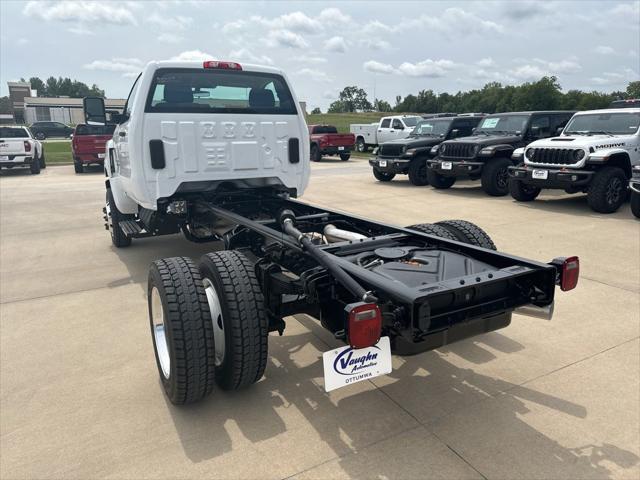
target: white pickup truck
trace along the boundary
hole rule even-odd
[[[592,210],[602,213],[616,212],[628,197],[628,185],[632,175],[632,169],[640,164],[640,108],[621,108],[577,112],[566,125],[560,136],[538,140],[514,151],[512,159],[522,163],[509,169],[509,189],[512,197],[519,201],[533,201],[543,189],[561,189],[569,193],[587,193],[587,201]]]
[[[29,167],[32,174],[39,174],[41,169],[46,168],[44,152],[41,142],[35,139],[27,127],[21,126],[0,126],[0,168]]]
[[[408,137],[422,117],[418,116],[404,115],[399,116],[392,116],[382,117],[378,123],[364,124],[350,124],[350,133],[354,134],[356,139],[356,150],[359,152],[366,152],[369,148],[389,141]]]

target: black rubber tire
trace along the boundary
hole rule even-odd
[[[604,167],[595,174],[589,189],[587,197],[588,203],[592,210],[601,213],[612,213],[618,210],[625,200],[628,180],[623,170],[617,167]]]
[[[456,240],[466,243],[495,251],[497,248],[490,236],[482,228],[471,222],[464,220],[444,220],[436,223],[436,225],[442,226],[453,234]]]
[[[631,192],[630,206],[632,212],[635,217],[640,218],[640,194],[635,192]]]
[[[349,160],[351,155],[349,154],[340,154],[340,159],[343,161],[347,161]]]
[[[171,403],[178,405],[187,404],[200,400],[211,392],[215,384],[215,376],[213,330],[210,313],[199,270],[193,261],[186,257],[175,257],[156,260],[150,266],[147,289],[149,317],[155,357],[162,385]],[[152,304],[152,288],[157,288],[162,303],[165,329],[170,361],[169,378],[164,377],[158,356],[154,331]]]
[[[437,189],[447,189],[451,187],[456,181],[456,177],[446,177],[439,174],[431,169],[427,169],[427,178],[428,184],[432,186]]]
[[[116,205],[111,191],[109,187],[106,192],[106,201],[110,207],[105,211],[106,216],[111,215],[111,218],[106,219],[107,222],[111,222],[111,226],[109,229],[113,245],[117,248],[123,248],[131,245],[132,241],[131,237],[127,237],[119,225],[120,220],[126,220],[127,216],[121,213]]]
[[[263,375],[267,364],[268,346],[268,323],[262,293],[254,271],[254,266],[242,253],[232,250],[206,254],[201,258],[199,266],[203,279],[209,279],[216,290],[221,305],[225,337],[225,356],[215,370],[215,380],[223,390],[235,390],[257,382]]]
[[[77,161],[74,161],[74,170],[76,174],[80,174],[84,173],[84,168],[82,163]]]
[[[38,158],[35,157],[35,153],[34,151],[34,156],[30,165],[30,170],[31,174],[39,174],[41,170],[40,166],[40,162]]]
[[[510,177],[509,182],[509,192],[512,197],[516,200],[522,202],[529,202],[535,200],[540,193],[541,192],[541,188],[526,184],[519,180]]]
[[[310,158],[311,156],[311,161],[317,162],[321,161],[322,157],[320,150],[318,146],[314,144],[314,145],[311,146],[311,151]]]
[[[425,158],[418,158],[411,161],[408,170],[408,175],[410,183],[416,186],[425,186],[429,184],[428,175],[428,171]]]
[[[376,179],[382,182],[388,182],[392,180],[395,176],[396,175],[395,173],[391,173],[383,172],[374,168],[373,170],[373,174]]]
[[[43,132],[38,132],[34,134],[34,135],[37,140],[43,140],[47,138],[46,134]]]
[[[406,227],[408,229],[416,230],[425,233],[437,236],[443,238],[451,240],[457,240],[457,238],[447,229],[440,225],[436,224],[426,223],[421,224],[417,224]]]
[[[368,151],[368,147],[362,137],[359,137],[356,141],[356,151],[360,152],[361,153],[365,153]]]
[[[42,169],[46,169],[46,161],[45,159],[44,148],[41,152],[40,159],[39,157],[40,167]]]
[[[482,170],[481,181],[482,189],[488,194],[492,196],[504,196],[509,193],[508,168],[512,163],[508,158],[495,158],[487,161]]]

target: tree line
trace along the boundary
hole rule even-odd
[[[39,97],[59,97],[82,98],[89,96],[105,97],[105,91],[101,89],[95,84],[90,87],[84,83],[67,77],[60,77],[56,78],[52,76],[44,81],[38,77],[31,77],[28,81],[23,78],[20,79],[21,82],[29,82],[32,90],[36,90]],[[9,97],[0,97],[0,113],[13,113],[13,109]]]
[[[330,104],[327,113],[342,113],[368,111],[428,113],[453,112],[457,113],[468,112],[494,113],[499,112],[537,110],[583,110],[605,108],[615,99],[640,98],[640,81],[629,82],[626,91],[616,91],[609,93],[593,91],[569,90],[564,92],[555,76],[545,77],[535,82],[529,82],[519,85],[503,85],[498,82],[487,83],[483,88],[452,94],[446,92],[438,94],[430,90],[421,90],[416,95],[410,94],[405,97],[397,96],[393,108],[387,101],[376,99],[371,104],[364,89],[354,86],[345,87],[337,100]],[[311,113],[320,113],[318,108]]]

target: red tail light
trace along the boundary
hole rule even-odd
[[[221,61],[204,61],[203,64],[203,68],[214,69],[242,70],[241,65],[235,62]]]
[[[573,289],[577,286],[580,270],[579,259],[576,255],[571,257],[562,257],[556,258],[550,263],[555,266],[557,271],[556,284],[559,285],[562,291],[568,291]]]
[[[348,324],[347,328],[348,340],[349,345],[355,349],[365,348],[375,345],[380,339],[382,323],[382,315],[379,307],[375,304],[360,302],[347,305],[346,310],[348,317]]]
[[[30,152],[31,150],[31,145],[29,141],[24,141],[24,148],[25,152]]]

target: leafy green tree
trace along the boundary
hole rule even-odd
[[[365,90],[356,86],[347,86],[339,93],[339,100],[342,104],[345,112],[369,111],[373,109],[373,108],[367,97]]]
[[[632,99],[636,99],[640,98],[640,81],[633,81],[628,84],[626,91],[627,98]]]
[[[375,99],[374,104],[374,110],[375,110],[379,112],[389,112],[393,111],[391,106],[387,101],[379,99]]]
[[[31,77],[29,81],[31,88],[37,91],[38,96],[48,96],[52,97],[63,96],[67,96],[73,98],[82,98],[88,96],[94,96],[105,97],[105,92],[94,84],[90,87],[84,83],[79,81],[61,77],[57,78],[51,76],[45,82],[38,77]]]
[[[332,102],[329,107],[327,111],[327,113],[343,113],[347,112],[345,103],[340,100],[335,100],[337,101]]]
[[[320,108],[319,107],[315,107],[311,112],[311,114],[320,114],[322,113]]]
[[[9,97],[7,96],[3,96],[5,97],[0,97],[0,113],[5,114],[9,114],[13,113],[13,108],[12,103]]]

